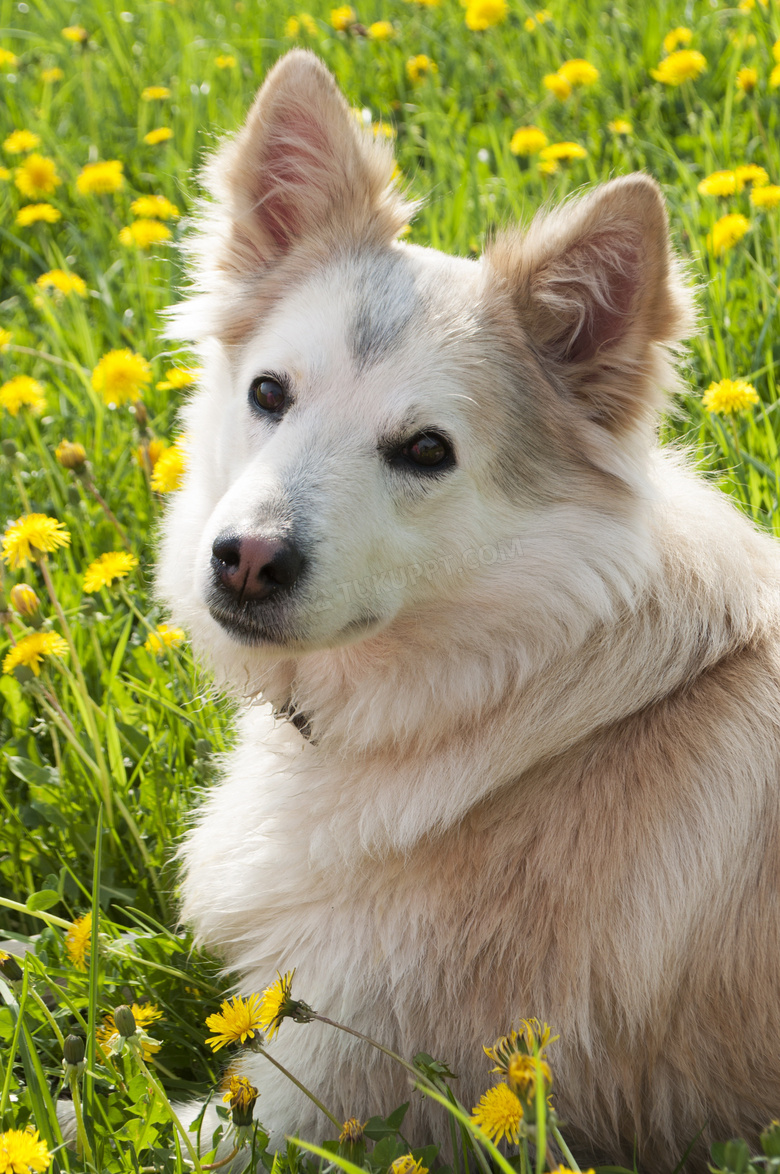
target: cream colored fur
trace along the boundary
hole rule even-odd
[[[524,1015],[548,1020],[561,1035],[550,1051],[557,1107],[583,1154],[630,1162],[635,1141],[643,1169],[671,1171],[692,1137],[751,1136],[780,1112],[780,654],[779,548],[652,437],[662,390],[674,388],[668,349],[691,328],[690,300],[669,247],[665,211],[656,185],[646,176],[625,177],[499,238],[477,264],[394,242],[408,210],[390,183],[386,150],[363,135],[322,65],[297,51],[272,70],[243,129],[211,162],[207,229],[194,246],[195,288],[172,328],[202,348],[204,383],[183,414],[192,466],[166,518],[159,589],[223,685],[248,700],[221,782],[206,799],[184,846],[184,916],[252,992],[293,966],[298,997],[409,1055],[425,1049],[459,1072],[458,1095],[470,1106],[491,1081],[482,1049]],[[312,540],[311,568],[285,613],[287,640],[255,647],[237,643],[207,611],[211,542],[226,527],[282,526],[292,517]],[[284,1024],[272,1051],[342,1117],[387,1113],[409,1095],[403,1074],[358,1042],[321,1025]],[[375,449],[377,435],[412,412],[418,428],[447,428],[458,466],[426,488],[389,478]],[[331,1126],[266,1063],[253,1058],[245,1069],[261,1090],[257,1113],[274,1135],[328,1136]],[[273,427],[247,416],[246,389],[255,375],[285,369],[296,383],[296,407]],[[381,304],[399,323],[396,339],[358,363],[349,322],[375,322],[376,286],[388,280]],[[410,1129],[417,1141],[446,1136],[440,1111],[413,1098]],[[276,713],[290,700],[311,724],[309,741]],[[411,323],[403,317],[407,285],[418,307]]]

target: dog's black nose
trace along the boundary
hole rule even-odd
[[[220,535],[215,541],[212,548],[212,565],[219,581],[241,602],[246,600],[261,601],[282,589],[292,587],[299,575],[303,565],[303,557],[297,548],[290,542],[280,538],[266,538],[254,535],[239,536],[233,533]]]

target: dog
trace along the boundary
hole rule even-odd
[[[310,52],[291,51],[270,70],[242,129],[211,158],[192,256],[193,286],[173,315],[170,332],[195,343],[204,362],[201,384],[182,412],[190,467],[163,523],[158,591],[225,689],[245,700],[236,744],[183,845],[183,916],[252,993],[295,966],[295,997],[409,1057],[422,1049],[454,1067],[459,1098],[469,1108],[492,1082],[483,1049],[525,1016],[550,1022],[561,1038],[549,1048],[556,1106],[575,1152],[665,1173],[699,1134],[689,1169],[704,1169],[709,1139],[756,1135],[780,1109],[780,695],[778,546],[655,437],[657,414],[675,384],[675,348],[694,329],[693,299],[672,248],[660,189],[647,174],[624,175],[494,238],[479,261],[450,256],[398,240],[414,210],[392,179],[392,149],[359,126],[327,68]],[[325,1025],[284,1023],[271,1051],[341,1118],[387,1113],[410,1095],[404,1072],[366,1045]],[[261,1057],[247,1055],[243,1069],[262,1093],[256,1111],[277,1144],[288,1131],[314,1140],[334,1133],[324,1116]],[[447,1133],[441,1109],[414,1097],[404,1129],[416,1143]]]

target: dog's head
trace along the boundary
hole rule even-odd
[[[651,437],[648,422],[668,373],[664,349],[689,327],[689,306],[670,251],[665,210],[656,184],[643,174],[617,179],[519,230],[498,236],[479,263],[398,242],[411,211],[393,181],[390,148],[359,125],[328,72],[313,55],[295,50],[271,70],[240,133],[217,152],[206,173],[211,194],[195,246],[196,291],[176,314],[175,333],[198,341],[205,359],[202,385],[183,413],[190,469],[167,514],[159,580],[162,594],[211,657],[245,666],[259,657],[333,648],[448,611],[459,616],[460,629],[476,631],[498,595],[516,599],[529,624],[537,621],[530,597],[553,609],[560,582],[583,575],[577,559],[589,545],[595,562],[610,549],[619,563],[617,536],[639,495]],[[581,526],[585,515],[603,522],[598,534]]]

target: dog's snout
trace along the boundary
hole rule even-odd
[[[268,538],[255,535],[237,535],[232,533],[219,536],[212,545],[212,565],[219,581],[241,602],[245,600],[261,601],[282,589],[290,588],[299,577],[303,564],[303,556],[292,542],[279,538]]]

